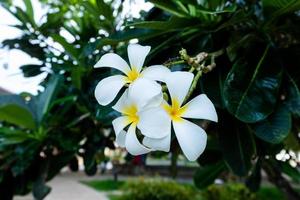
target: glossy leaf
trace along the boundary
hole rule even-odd
[[[256,55],[252,54],[246,58],[238,60],[234,65],[228,74],[224,86],[224,96],[225,104],[229,112],[241,121],[248,123],[253,123],[265,119],[274,109],[280,86],[282,74],[282,69],[279,62],[274,62],[277,61],[274,54],[269,53],[269,47],[267,47],[257,62],[255,59]]]
[[[285,139],[289,133],[291,129],[291,116],[289,110],[283,106],[279,108],[274,112],[274,113],[264,120],[254,125],[254,129],[256,136],[263,140],[267,142],[274,143],[274,144],[279,143]]]

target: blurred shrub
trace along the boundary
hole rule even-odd
[[[203,191],[202,195],[205,200],[255,200],[257,199],[255,194],[250,192],[248,188],[245,185],[237,183],[229,183],[231,184],[219,185],[213,185],[209,186],[206,190]]]
[[[197,199],[198,195],[199,195],[198,191],[189,186],[182,185],[173,181],[168,181],[161,179],[146,179],[140,178],[140,179],[129,181],[123,188],[125,193],[119,200],[193,200]]]

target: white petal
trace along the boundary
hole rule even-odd
[[[151,150],[140,143],[137,138],[136,133],[136,125],[132,124],[129,128],[128,131],[126,135],[125,146],[128,152],[133,155],[139,155],[149,153]]]
[[[118,93],[125,84],[125,77],[121,75],[115,75],[106,78],[100,81],[97,85],[95,89],[95,96],[97,100],[100,105],[106,105],[112,102],[117,95]]]
[[[113,120],[112,123],[114,131],[116,135],[117,138],[119,134],[126,126],[128,126],[130,123],[129,118],[126,116],[122,116],[120,117],[119,117]]]
[[[179,103],[181,105],[185,98],[187,94],[193,80],[194,76],[193,74],[189,72],[185,72],[177,71],[178,72],[173,72],[169,74],[166,78],[166,82],[169,92],[173,101],[174,100],[176,99]]]
[[[162,93],[161,86],[157,83],[154,81],[142,78],[139,78],[131,84],[130,83],[128,96],[137,106],[139,111],[148,103],[152,103],[153,98],[155,98],[157,100],[158,97],[159,104],[161,102],[163,98]]]
[[[176,136],[180,146],[184,154],[187,158],[187,159],[191,161],[195,161],[203,152],[206,146],[207,140],[207,136],[205,131],[200,127],[195,124],[188,121],[184,119],[181,120],[183,121],[177,122],[173,121],[173,125]]]
[[[116,138],[116,142],[119,146],[124,148],[125,147],[126,135],[126,131],[122,130],[118,135]]]
[[[113,120],[112,123],[114,130],[114,131],[116,135],[116,141],[119,146],[124,147],[125,147],[125,143],[126,133],[124,130],[124,129],[130,122],[127,116],[122,116]]]
[[[141,76],[145,78],[147,78],[153,80],[164,82],[166,77],[171,71],[166,67],[162,65],[154,65],[143,69],[142,73],[141,71]]]
[[[138,44],[129,44],[128,47],[128,57],[130,62],[131,68],[136,68],[138,72],[140,72],[144,64],[145,59],[146,57],[149,53],[151,49],[151,47],[149,46],[142,46]]]
[[[140,129],[142,134],[148,137],[157,139],[159,138],[163,138],[170,134],[171,134],[171,120],[167,113],[161,108],[159,107],[157,108],[153,108],[143,111],[139,113],[139,122],[137,125],[139,129]]]
[[[143,142],[144,145],[154,150],[156,150],[168,152],[170,151],[171,135],[171,133],[169,134],[165,137],[160,139],[155,139],[147,137],[144,137]]]
[[[163,95],[164,94],[160,93],[159,94],[150,99],[147,103],[148,104],[143,105],[142,109],[139,110],[145,110],[156,107],[160,106],[163,100]]]
[[[107,67],[114,68],[119,70],[126,74],[130,71],[130,69],[126,61],[123,59],[118,55],[114,53],[107,53],[106,55],[105,53],[95,65],[94,68],[98,68]]]
[[[218,121],[218,117],[214,106],[213,104],[205,94],[201,94],[192,99],[192,100],[185,105],[186,106],[186,110],[182,115],[182,117],[198,119],[204,119],[217,122]]]
[[[128,89],[126,89],[117,102],[114,106],[112,106],[113,109],[121,113],[123,112],[124,108],[126,108],[129,104],[130,106],[131,102],[129,98],[128,97]]]

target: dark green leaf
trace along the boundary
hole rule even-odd
[[[244,59],[241,59],[236,62],[227,76],[224,86],[224,96],[225,104],[229,112],[242,121],[248,123],[253,123],[265,119],[274,109],[280,86],[282,74],[282,68],[279,61],[273,57],[276,55],[269,53],[269,46],[264,51],[258,62],[257,62],[253,53]]]
[[[26,11],[27,15],[31,18],[32,21],[34,21],[34,12],[33,7],[31,1],[32,0],[24,0],[24,3],[26,7]]]
[[[174,2],[170,1],[169,2],[158,0],[148,0],[152,3],[159,8],[168,12],[178,17],[189,17],[188,12],[187,14],[185,10],[183,10],[180,6],[175,4]]]
[[[289,110],[285,108],[287,107],[282,106],[281,107],[277,109],[274,113],[264,120],[254,125],[254,129],[256,136],[263,140],[267,142],[274,143],[274,144],[279,143],[285,139],[289,133],[291,128],[291,116]]]
[[[246,184],[249,189],[253,192],[257,192],[259,190],[261,183],[261,162],[259,159],[252,171],[250,176],[246,179]]]
[[[58,90],[60,87],[59,82],[60,84],[60,76],[52,76],[48,83],[47,84],[44,92],[39,95],[36,99],[36,103],[37,111],[38,122],[41,122],[45,115],[48,111],[51,104],[51,101],[54,100],[55,96],[56,95]]]
[[[35,173],[38,173],[38,175],[36,179],[33,184],[32,192],[35,199],[38,200],[42,200],[50,193],[51,189],[50,187],[45,184],[47,175],[49,168],[49,160],[44,159],[46,160],[41,160],[40,163],[38,171]]]
[[[148,21],[136,22],[127,24],[127,26],[132,26],[136,28],[144,28],[158,30],[171,30],[184,28],[190,26],[195,25],[200,22],[196,20],[188,20],[181,18],[173,16],[167,21]]]
[[[33,186],[33,196],[34,196],[36,200],[43,200],[51,191],[51,187],[48,186],[43,183],[42,183],[38,181],[39,182],[35,182]]]
[[[34,129],[35,127],[35,122],[32,114],[28,109],[15,104],[6,104],[4,105],[0,105],[0,120],[8,122],[25,128]]]
[[[202,189],[208,186],[213,183],[214,183],[214,180],[226,169],[225,165],[223,161],[221,161],[219,162],[211,165],[207,165],[196,170],[194,177],[194,182],[197,188]]]
[[[45,58],[45,54],[42,47],[39,46],[39,44],[34,44],[30,43],[30,39],[27,35],[23,35],[23,36],[19,38],[13,39],[4,40],[2,43],[3,46],[6,46],[11,49],[19,49],[24,52],[31,56],[39,59],[40,60],[44,60]]]
[[[298,142],[298,137],[297,139],[298,132],[297,130],[293,130],[287,137],[284,141],[284,143],[286,147],[287,148],[291,150],[296,152],[300,151],[300,142]]]
[[[128,29],[130,30],[116,32],[109,37],[101,39],[99,39],[95,42],[86,44],[82,52],[81,57],[85,57],[93,53],[96,49],[100,49],[105,45],[116,45],[121,42],[128,41],[132,39],[138,38],[141,40],[145,39],[149,39],[165,33],[164,31],[153,30],[147,29]]]
[[[113,14],[113,10],[111,6],[103,0],[96,0],[97,5],[100,12],[104,17],[111,21],[114,19]]]
[[[26,133],[27,132],[22,131],[12,128],[7,128],[4,127],[0,128],[0,148],[2,148],[7,145],[9,145],[21,143],[30,138],[30,134]]]
[[[202,84],[203,85],[202,89],[207,96],[211,99],[215,106],[219,108],[224,108],[224,103],[223,92],[224,83],[226,76],[226,74],[223,69],[218,69],[220,70],[214,70],[201,78]]]
[[[51,179],[60,172],[61,168],[62,168],[67,165],[74,156],[75,152],[71,151],[66,151],[57,155],[50,158],[49,157],[50,162],[49,166],[49,170],[47,174],[47,179],[45,180],[49,180]]]
[[[40,69],[44,66],[43,65],[39,65],[29,64],[28,65],[24,65],[19,68],[22,70],[22,71],[24,75],[24,77],[31,77],[36,76],[42,73],[43,71]]]
[[[296,183],[300,183],[300,172],[298,168],[297,167],[293,167],[287,162],[278,161],[278,162],[282,169],[283,173],[285,173],[287,175],[292,178],[292,180],[296,182]]]
[[[51,37],[52,37],[54,41],[58,42],[59,44],[63,46],[63,47],[66,51],[73,59],[74,60],[78,62],[79,50],[75,48],[72,44],[68,43],[65,38],[57,34],[53,33],[52,35],[51,33]]]
[[[271,19],[273,19],[285,14],[292,13],[297,11],[300,10],[300,1],[298,0],[262,0],[262,3],[264,11]]]
[[[81,89],[81,83],[82,85],[81,81],[82,75],[84,71],[83,68],[79,67],[74,67],[76,68],[72,69],[71,74],[71,79],[73,84],[77,89]]]
[[[238,121],[227,115],[222,115],[218,118],[220,119],[219,124],[219,129],[218,134],[220,147],[223,153],[224,158],[226,163],[233,173],[239,176],[246,176],[249,172],[252,167],[251,161],[256,151],[256,149],[252,134],[249,128],[244,124]]]
[[[28,13],[27,13],[20,8],[19,7],[15,7],[16,11],[15,13],[13,12],[12,12],[16,18],[20,20],[20,22],[24,24],[28,23],[32,25],[32,27],[36,27],[36,25],[34,21],[34,18],[30,16],[30,15],[31,14],[29,9],[29,16],[28,14]]]
[[[290,74],[286,73],[288,78],[288,91],[285,103],[286,107],[287,106],[291,113],[299,117],[300,117],[300,92],[296,79],[293,78]]]

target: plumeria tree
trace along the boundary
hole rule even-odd
[[[42,199],[50,190],[44,183],[58,173],[59,169],[77,156],[83,156],[87,174],[95,174],[96,153],[102,152],[105,147],[114,148],[114,140],[134,155],[156,151],[171,151],[173,162],[181,151],[190,160],[197,160],[199,167],[194,178],[196,187],[203,188],[214,182],[217,177],[228,174],[243,182],[253,191],[258,191],[261,182],[262,170],[266,172],[268,180],[283,191],[289,199],[300,199],[294,187],[300,181],[299,162],[295,153],[299,152],[300,85],[299,81],[300,35],[299,17],[300,4],[298,0],[242,0],[236,1],[216,0],[206,1],[188,0],[150,1],[155,6],[148,12],[142,12],[139,20],[123,13],[122,1],[86,0],[40,1],[50,9],[40,21],[35,21],[33,8],[30,0],[25,0],[25,10],[7,0],[0,3],[21,22],[14,26],[23,32],[22,37],[4,41],[1,46],[19,49],[40,60],[42,64],[21,66],[24,76],[31,77],[45,72],[48,77],[40,84],[47,88],[36,97],[29,94],[22,94],[17,96],[0,98],[0,118],[2,125],[0,130],[0,198],[10,199],[13,194],[24,194],[33,189],[36,199]],[[69,42],[62,32],[67,32],[74,39]],[[104,133],[107,128],[115,131],[108,136]],[[279,153],[287,155],[281,160]],[[32,175],[38,168],[41,173]],[[10,190],[1,191],[8,185]]]

